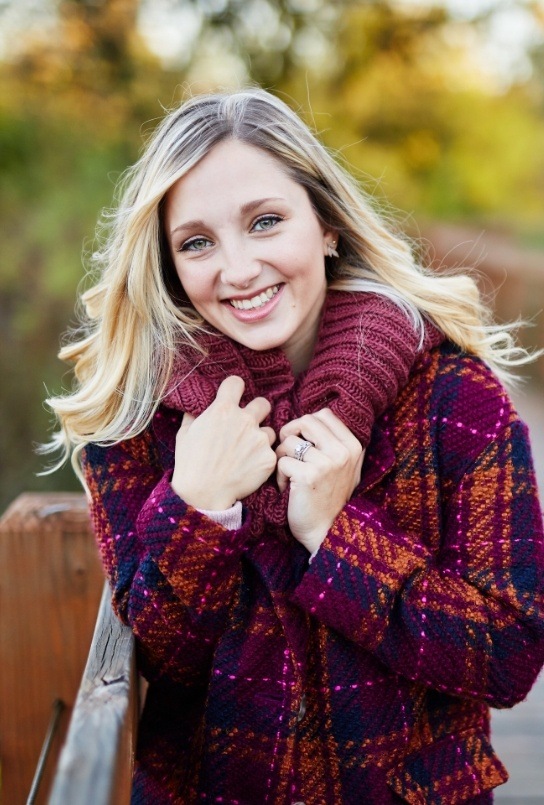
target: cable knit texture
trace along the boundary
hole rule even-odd
[[[377,295],[329,291],[321,319],[314,356],[307,370],[295,378],[288,360],[281,349],[254,351],[231,340],[211,327],[209,334],[200,339],[207,357],[194,350],[183,350],[177,357],[171,387],[163,401],[166,406],[198,416],[213,402],[220,383],[230,375],[238,375],[246,382],[242,405],[258,396],[265,396],[272,405],[271,414],[263,424],[269,425],[278,433],[285,423],[328,406],[348,427],[366,448],[374,421],[395,399],[399,391],[406,383],[417,354],[441,343],[444,337],[431,323],[426,324],[421,345],[419,335],[402,310],[388,299]],[[288,534],[287,521],[288,489],[282,495],[272,479],[244,501],[252,514],[251,530],[254,535],[261,534],[265,523],[282,534]]]
[[[491,790],[508,778],[489,741],[489,706],[508,707],[525,698],[544,661],[544,538],[527,433],[500,384],[482,362],[445,343],[419,356],[405,387],[373,426],[359,486],[338,516],[310,565],[306,549],[267,526],[255,537],[248,507],[241,528],[229,531],[184,503],[170,487],[180,412],[161,406],[148,430],[137,437],[109,447],[87,445],[83,464],[91,493],[94,525],[117,612],[137,636],[140,668],[150,682],[139,732],[136,770],[132,798],[134,805],[221,803],[232,805],[399,805],[490,804]],[[266,377],[283,378],[283,358],[270,355]]]

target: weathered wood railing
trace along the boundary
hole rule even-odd
[[[19,496],[0,519],[0,804],[8,805],[122,805],[129,800],[139,693],[131,632],[113,614],[83,494],[30,493]]]
[[[95,630],[87,663],[74,708],[66,740],[61,753],[48,805],[65,805],[76,802],[80,805],[121,805],[129,801],[139,700],[133,636],[129,628],[121,624],[112,612],[108,585],[104,589]]]
[[[2,805],[24,805],[32,794],[31,802],[41,805],[45,802],[89,649],[104,580],[103,573],[89,519],[87,501],[82,493],[28,493],[18,497],[0,519],[0,766],[1,770],[0,799]],[[39,764],[41,771],[38,781],[34,775]]]

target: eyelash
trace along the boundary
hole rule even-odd
[[[284,220],[283,217],[277,214],[265,214],[258,217],[254,222],[252,226],[253,230],[257,224],[263,221],[268,220],[274,220],[274,227],[278,223]],[[269,231],[268,229],[266,230],[257,230],[260,231]]]
[[[266,232],[273,228],[278,223],[284,220],[282,216],[275,214],[265,214],[258,217],[253,223],[250,231],[257,231]],[[195,251],[199,252],[204,249],[191,249],[191,246],[199,242],[211,242],[209,239],[202,236],[197,236],[186,241],[179,247],[178,252]],[[269,220],[274,222],[272,226],[267,229],[261,230],[255,230],[256,225],[264,221],[269,221]]]
[[[201,236],[197,236],[184,242],[177,250],[178,252],[193,251],[202,251],[202,249],[191,249],[190,247],[195,244],[202,241],[207,242],[212,242],[206,238]]]

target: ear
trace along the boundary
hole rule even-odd
[[[327,257],[338,257],[337,247],[338,243],[338,233],[333,230],[324,230],[323,235],[323,243],[324,255]]]

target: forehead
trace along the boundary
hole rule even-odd
[[[185,207],[219,202],[226,199],[242,199],[248,202],[254,194],[261,195],[287,194],[294,197],[306,194],[305,189],[291,178],[280,159],[260,148],[238,140],[230,139],[216,145],[185,175],[176,182],[167,195],[166,204],[167,211],[174,206],[180,211]]]
[[[262,148],[235,138],[227,138],[214,145],[210,150],[189,172],[185,178],[205,170],[216,169],[222,164],[232,167],[242,167],[247,164],[251,164],[253,168],[257,168],[265,172],[279,172],[286,175],[287,171],[282,163],[281,158]]]

